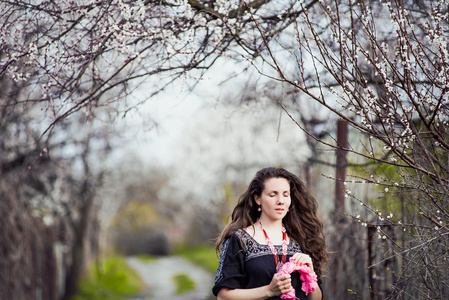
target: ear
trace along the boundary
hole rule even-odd
[[[256,195],[254,197],[256,204],[261,205],[260,197]]]

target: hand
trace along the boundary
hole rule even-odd
[[[313,264],[311,257],[309,255],[302,253],[295,253],[292,257],[292,258],[298,265],[302,265],[304,264],[309,266],[310,267],[312,271],[314,271]]]
[[[289,274],[281,275],[277,273],[273,276],[273,278],[269,286],[269,288],[273,294],[273,296],[279,296],[283,294],[288,293],[292,288],[291,281],[291,277]]]

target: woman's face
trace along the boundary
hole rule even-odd
[[[291,203],[290,190],[290,185],[288,181],[284,178],[271,178],[266,180],[264,184],[264,189],[260,197],[256,195],[255,199],[256,203],[261,206],[261,219],[267,218],[272,221],[281,220],[284,218],[287,213]]]

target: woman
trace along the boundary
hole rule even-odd
[[[221,248],[219,262],[213,292],[219,300],[231,299],[236,300],[243,299],[247,300],[256,299],[281,299],[280,296],[289,292],[294,288],[296,297],[302,300],[315,300],[322,299],[321,287],[306,295],[301,289],[300,273],[296,272],[284,275],[276,274],[282,265],[291,258],[299,265],[307,264],[319,278],[322,274],[322,269],[327,260],[327,255],[323,233],[323,225],[316,215],[317,209],[317,202],[299,178],[293,174],[281,168],[265,168],[258,172],[246,191],[240,198],[232,214],[232,221],[223,231],[217,241],[217,251]],[[318,280],[319,286],[322,281]]]

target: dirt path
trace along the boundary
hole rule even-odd
[[[207,300],[212,296],[211,291],[214,279],[212,274],[194,265],[179,257],[161,257],[156,262],[150,263],[145,263],[133,257],[129,257],[127,260],[130,266],[134,268],[141,275],[142,279],[149,289],[148,295],[142,295],[132,299],[153,300]],[[187,273],[196,283],[196,290],[192,292],[181,295],[175,295],[175,287],[173,281],[173,277],[180,273]]]

